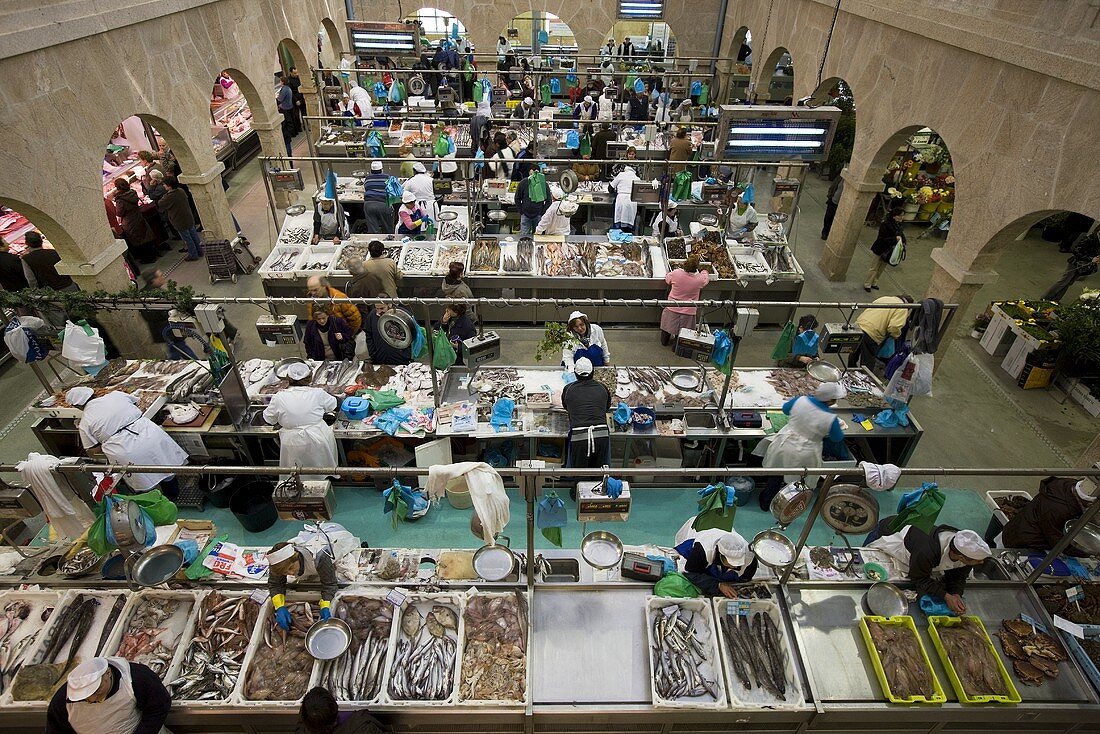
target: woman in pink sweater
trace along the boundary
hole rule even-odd
[[[691,254],[681,266],[666,274],[665,280],[671,287],[668,300],[698,300],[701,290],[709,283],[709,272],[699,271],[699,258]],[[660,325],[662,346],[668,346],[673,343],[682,328],[692,328],[695,320],[696,306],[670,306],[663,309]]]

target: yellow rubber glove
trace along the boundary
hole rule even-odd
[[[326,620],[331,618],[331,603],[329,600],[321,599],[319,603],[321,620]]]

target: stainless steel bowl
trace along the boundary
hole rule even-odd
[[[285,370],[288,367],[292,364],[299,363],[308,365],[306,361],[298,357],[290,357],[277,361],[273,367],[273,373],[280,379],[286,379]]]
[[[623,546],[621,541],[615,534],[600,530],[591,532],[584,536],[581,543],[581,550],[582,556],[586,563],[596,569],[605,569],[614,567],[621,562],[623,555]]]
[[[1100,524],[1094,520],[1082,528],[1073,539],[1070,544],[1074,549],[1092,556],[1100,556]],[[1067,533],[1075,522],[1071,520],[1066,524],[1065,529]]]
[[[322,620],[313,624],[306,633],[305,642],[306,649],[313,658],[320,660],[331,660],[340,656],[350,647],[352,636],[351,628],[345,621],[336,617],[331,617],[327,620]]]
[[[833,364],[820,360],[816,360],[806,365],[806,372],[812,377],[823,382],[838,382],[841,376],[841,371]]]
[[[777,530],[770,529],[762,531],[755,536],[750,544],[750,548],[760,562],[772,569],[783,569],[795,561],[795,547],[793,542]]]
[[[862,597],[861,604],[867,614],[875,616],[890,617],[904,615],[908,609],[908,601],[902,591],[896,586],[887,582],[879,582],[872,585]]]
[[[295,204],[286,208],[285,212],[289,216],[296,216],[301,214],[306,211],[306,206],[299,204]]]
[[[128,558],[126,564],[127,575],[135,583],[142,586],[155,586],[165,583],[174,577],[184,565],[184,554],[181,548],[171,543],[154,547],[142,553],[133,555]]]

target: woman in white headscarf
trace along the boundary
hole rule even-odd
[[[632,187],[640,180],[633,166],[625,166],[622,171],[613,178],[609,185],[609,192],[616,195],[614,207],[614,227],[625,232],[633,232],[635,220],[637,216],[637,203],[631,200]]]
[[[902,528],[899,532],[874,540],[866,546],[882,551],[890,556],[898,571],[911,581],[918,593],[942,600],[953,614],[966,614],[967,606],[963,598],[966,582],[973,567],[980,566],[992,555],[987,543],[974,530],[959,530],[947,525],[935,526],[929,534],[915,526],[909,525]]]
[[[675,539],[675,551],[685,559],[684,575],[704,593],[709,596],[721,595],[732,598],[736,596],[733,584],[752,581],[757,569],[756,555],[750,551],[748,542],[738,533],[715,528],[698,531],[692,527],[696,517],[687,520],[677,533]]]
[[[796,468],[821,466],[823,459],[823,442],[826,438],[835,442],[843,442],[844,436],[840,420],[832,409],[835,402],[847,394],[845,389],[839,382],[825,382],[818,387],[813,396],[797,396],[787,401],[782,407],[783,412],[789,416],[789,422],[773,436],[764,439],[754,452],[758,455],[763,450],[763,466],[769,468]],[[768,487],[760,496],[760,508],[767,510],[771,501],[782,485],[781,479],[777,477],[769,479]],[[798,475],[788,475],[784,481],[794,481]],[[808,483],[816,482],[816,477],[807,477]]]
[[[672,102],[672,98],[668,91],[663,91],[658,94],[656,101],[656,109],[654,121],[658,124],[665,124],[671,122],[672,116],[671,106]]]
[[[317,244],[322,240],[331,240],[335,245],[350,237],[346,213],[340,205],[340,211],[337,211],[337,203],[331,198],[321,195],[317,203],[313,220],[313,232],[312,243]]]
[[[405,181],[403,185],[403,192],[414,194],[416,203],[428,216],[434,220],[438,219],[438,214],[434,189],[434,180],[423,163],[417,162],[413,164],[414,175]]]

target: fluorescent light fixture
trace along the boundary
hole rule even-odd
[[[734,127],[730,129],[730,134],[740,134],[763,135],[775,134],[792,135],[819,135],[824,134],[828,131],[823,128],[807,128],[761,127]]]
[[[620,0],[619,5],[619,13],[620,17],[627,17],[634,18],[641,17],[654,18],[661,17],[663,13],[664,0]]]
[[[404,50],[413,50],[414,48],[412,44],[391,43],[377,42],[355,42],[355,49],[381,49]]]
[[[795,140],[781,140],[752,139],[748,140],[729,140],[726,147],[745,147],[780,148],[818,148],[823,145],[823,141]]]
[[[354,32],[353,37],[357,39],[382,40],[388,41],[393,40],[412,41],[412,35],[400,33],[399,34],[383,33],[359,32]]]

